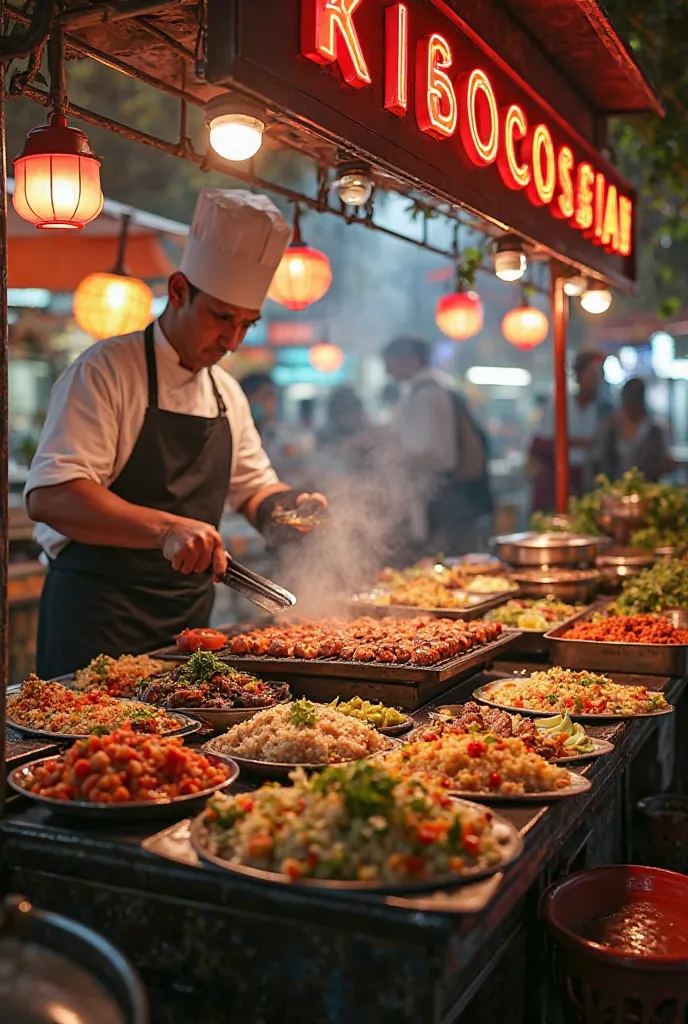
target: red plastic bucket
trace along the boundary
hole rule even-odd
[[[571,1024],[686,1024],[688,1020],[688,951],[675,955],[632,952],[602,944],[585,937],[595,927],[593,922],[632,904],[643,904],[635,911],[649,910],[660,922],[644,936],[641,930],[635,934],[636,946],[647,950],[656,932],[670,927],[667,914],[673,918],[673,934],[677,935],[677,920],[681,922],[680,933],[688,941],[688,877],[656,868],[626,865],[613,865],[576,873],[550,887],[542,897],[541,910],[547,929],[555,941],[557,978],[563,995],[567,1022]],[[681,926],[685,916],[685,933]]]

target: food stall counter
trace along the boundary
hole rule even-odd
[[[583,771],[593,784],[589,792],[551,804],[507,804],[499,809],[520,831],[525,845],[521,858],[501,875],[449,894],[397,897],[338,893],[256,882],[191,863],[184,839],[172,845],[177,861],[143,850],[160,828],[96,828],[63,820],[18,801],[0,827],[0,861],[4,892],[20,891],[45,908],[71,913],[108,936],[133,960],[147,984],[156,1019],[175,1024],[193,1019],[209,1024],[225,1020],[228,1005],[241,1021],[344,1023],[375,1020],[379,1024],[403,1019],[432,1024],[447,1020],[532,1024],[541,1019],[527,972],[545,970],[547,952],[535,909],[539,893],[551,880],[575,868],[625,858],[628,835],[627,770],[662,721],[673,721],[675,715],[596,725],[590,732],[614,741],[615,752],[588,763]],[[520,667],[506,663],[443,694],[441,703],[465,700],[475,687]],[[686,682],[676,679],[652,680],[676,704]],[[427,722],[428,706],[414,716],[419,723]]]

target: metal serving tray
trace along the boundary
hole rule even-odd
[[[589,613],[590,607],[588,606],[562,622],[551,630],[546,629],[542,630],[529,629],[518,627],[504,627],[505,631],[517,631],[517,635],[510,650],[510,655],[519,653],[536,654],[550,654],[550,646],[546,638],[553,629],[563,627],[568,628],[579,619]]]
[[[544,638],[549,647],[553,663],[564,668],[605,672],[616,672],[675,677],[683,677],[688,670],[688,645],[670,645],[570,639],[564,639],[562,635],[571,627],[571,622],[567,622],[546,633]],[[590,617],[589,613],[579,618]]]
[[[426,615],[453,620],[471,621],[481,617],[484,613],[519,594],[518,585],[507,590],[488,595],[468,593],[468,601],[465,607],[448,609],[419,607],[402,605],[380,605],[369,599],[367,594],[360,594],[351,599],[349,608],[355,615],[367,615],[373,617],[381,617],[390,616],[402,618],[410,618]]]

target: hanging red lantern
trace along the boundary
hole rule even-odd
[[[343,366],[345,359],[345,353],[337,345],[327,342],[323,342],[315,345],[310,349],[309,356],[309,362],[314,369],[320,372],[328,373],[335,372]]]
[[[471,338],[482,329],[484,321],[484,313],[482,301],[476,291],[467,291],[459,290],[450,294],[442,296],[438,301],[435,312],[435,322],[442,333],[456,341],[462,341]]]
[[[502,332],[507,341],[523,351],[531,349],[542,343],[547,336],[549,329],[548,319],[542,311],[526,303],[508,312],[503,319],[501,326]]]
[[[13,204],[17,214],[40,229],[62,228],[79,230],[96,218],[102,210],[104,200],[100,183],[100,162],[91,149],[87,136],[81,130],[68,126],[65,116],[53,112],[48,124],[32,130],[27,136],[22,153],[14,162],[15,185]]]
[[[268,297],[292,311],[301,310],[321,299],[331,286],[332,276],[330,261],[325,254],[304,244],[301,234],[298,207],[295,211],[293,240],[287,249],[277,269],[268,292]]]

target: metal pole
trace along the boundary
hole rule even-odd
[[[9,611],[8,588],[9,543],[9,443],[8,384],[9,344],[7,296],[7,185],[5,99],[5,81],[6,67],[4,61],[0,61],[0,435],[0,632],[0,749],[3,759],[6,745],[6,712],[7,688],[9,681]],[[6,799],[6,774],[4,767],[0,772],[0,816],[4,815]],[[4,0],[0,0],[0,36],[4,33],[5,19]]]
[[[566,514],[568,510],[569,494],[569,447],[567,413],[566,337],[567,333],[568,300],[564,290],[564,278],[557,263],[552,262],[550,266],[551,282],[551,296],[553,331],[553,347],[555,394],[555,435],[554,440],[556,513]]]

